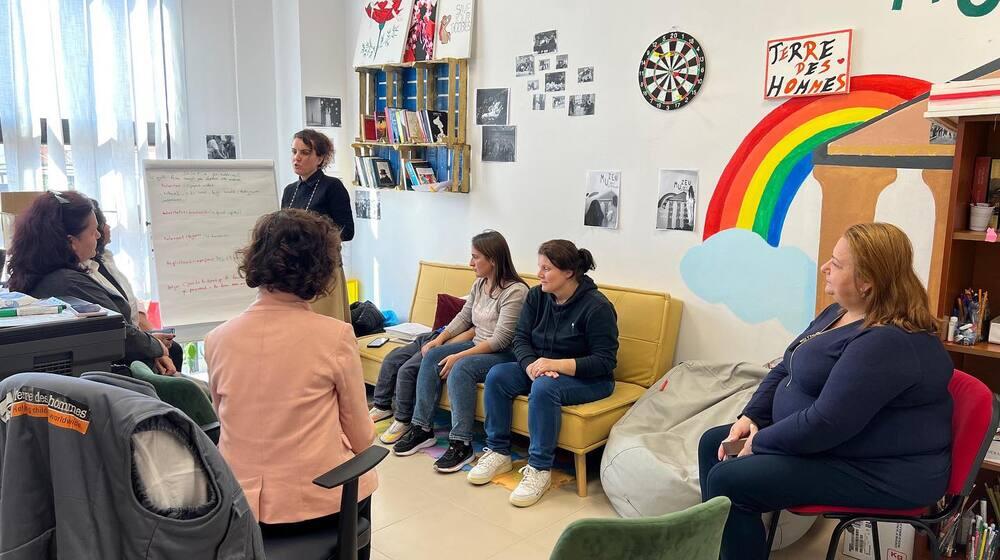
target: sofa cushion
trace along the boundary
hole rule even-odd
[[[449,324],[462,309],[466,303],[467,300],[440,292],[437,296],[437,301],[434,322],[431,330],[436,330]]]

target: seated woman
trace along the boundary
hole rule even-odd
[[[786,350],[782,362],[767,375],[735,424],[713,428],[703,435],[698,453],[703,500],[725,495],[733,501],[722,542],[722,559],[754,560],[768,557],[761,514],[801,505],[822,505],[873,508],[916,508],[932,504],[942,496],[949,479],[952,401],[947,387],[953,372],[951,359],[934,333],[937,325],[929,310],[926,292],[913,270],[912,247],[906,235],[895,226],[881,222],[853,225],[835,245],[831,258],[820,268],[825,278],[824,290],[836,303],[826,308]],[[747,438],[738,458],[728,459],[721,443]]]
[[[422,349],[423,357],[417,374],[415,410],[412,419],[413,428],[394,445],[395,455],[408,456],[436,442],[433,432],[433,416],[439,400],[442,381],[446,379],[452,414],[452,428],[448,450],[433,464],[436,471],[443,472],[456,472],[472,462],[475,456],[472,446],[478,383],[482,383],[493,366],[515,360],[515,356],[508,350],[528,289],[527,285],[518,275],[514,267],[507,242],[499,232],[487,231],[473,237],[470,264],[477,277],[464,307],[439,336],[426,343]]]
[[[111,242],[111,228],[97,200],[91,199],[101,236],[98,242],[95,257],[85,263],[88,273],[113,296],[118,295],[125,297],[131,310],[131,322],[142,330],[148,332],[154,329],[136,296],[128,279],[120,272],[108,247]],[[176,371],[181,371],[183,360],[183,351],[180,345],[170,338],[168,346],[168,355]]]
[[[560,430],[562,405],[586,404],[612,395],[619,342],[616,310],[586,273],[596,267],[591,253],[565,240],[552,240],[542,244],[538,249],[539,285],[529,291],[516,327],[512,349],[517,361],[494,366],[488,373],[485,384],[487,448],[475,467],[467,475],[472,484],[487,484],[494,476],[512,470],[510,443],[513,399],[519,395],[529,395],[528,419],[530,440],[528,465],[522,468],[523,479],[509,497],[514,506],[527,507],[538,501],[550,485],[550,474]]]
[[[312,484],[312,479],[341,464],[370,446],[374,437],[374,424],[369,417],[360,359],[352,325],[311,311],[310,302],[326,295],[341,264],[341,242],[336,227],[327,217],[301,209],[284,209],[258,219],[249,245],[239,254],[239,269],[249,287],[259,289],[256,301],[244,312],[208,333],[205,345],[212,399],[221,424],[219,448],[240,483],[264,534],[327,528],[336,531],[342,490],[328,490]],[[374,469],[361,477],[358,496],[361,515],[370,519],[370,497],[378,483]]]
[[[16,232],[9,253],[9,289],[40,298],[68,296],[86,300],[122,314],[125,323],[124,360],[126,365],[136,360],[144,361],[160,373],[172,374],[176,372],[167,350],[173,335],[146,333],[133,322],[132,309],[125,296],[120,293],[109,292],[88,273],[85,263],[95,257],[101,235],[91,200],[73,191],[47,193],[38,197],[17,219]]]

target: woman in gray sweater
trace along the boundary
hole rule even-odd
[[[452,412],[452,427],[448,451],[433,465],[438,472],[455,472],[473,461],[475,456],[471,445],[475,418],[477,384],[482,383],[491,366],[515,360],[509,349],[517,322],[528,288],[526,284],[516,273],[506,240],[499,232],[487,231],[473,237],[470,264],[477,277],[464,307],[441,334],[422,348],[423,357],[417,377],[416,403],[410,429],[394,446],[394,454],[404,456],[412,455],[420,449],[434,445],[433,416],[439,399],[442,382],[446,381]]]

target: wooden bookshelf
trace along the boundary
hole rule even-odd
[[[447,168],[448,176],[437,176],[438,182],[451,181],[451,192],[468,193],[470,188],[471,149],[467,143],[468,101],[468,59],[445,59],[440,60],[356,67],[359,87],[359,125],[358,134],[352,146],[356,156],[376,156],[389,150],[398,155],[399,164],[394,166],[398,190],[406,190],[405,171],[400,163],[404,160],[429,159],[427,152],[434,149],[438,161],[444,158],[445,164],[435,168]],[[364,117],[377,114],[380,104],[379,90],[384,75],[384,106],[420,111],[425,110],[440,110],[448,113],[448,131],[443,143],[394,143],[366,141],[364,131]],[[406,93],[408,83],[415,85],[415,94],[410,98]],[[411,72],[414,76],[412,82],[408,80]],[[443,92],[439,84],[445,82]]]
[[[1000,297],[1000,243],[985,242],[985,232],[969,231],[968,225],[975,158],[982,155],[1000,159],[1000,127],[996,126],[997,115],[962,117],[958,119],[957,135],[947,218],[946,238],[943,256],[938,308],[938,317],[951,316],[954,303],[963,288],[987,289],[996,299]],[[983,342],[969,347],[949,342],[944,345],[950,353],[956,368],[967,372],[982,380],[995,392],[1000,392],[1000,374],[1000,345]],[[1000,298],[992,306],[994,313],[1000,312]]]
[[[963,241],[986,242],[986,232],[966,230],[962,230],[953,232],[953,240],[959,241]]]

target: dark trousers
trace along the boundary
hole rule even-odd
[[[378,378],[374,389],[373,404],[382,410],[395,410],[395,419],[402,422],[410,422],[414,411],[416,396],[416,382],[422,358],[421,347],[437,335],[428,334],[418,336],[414,341],[391,351],[382,362]]]
[[[717,457],[718,446],[728,435],[731,424],[710,429],[702,436],[699,447],[699,465],[702,496],[704,501],[717,496],[726,496],[733,502],[723,535],[721,554],[723,560],[755,560],[767,558],[766,537],[761,515],[795,506],[812,505],[847,506],[874,508],[915,508],[926,504],[913,504],[872,486],[862,479],[857,468],[849,461],[830,458],[775,455],[752,455],[720,462]]]
[[[269,537],[292,537],[310,534],[328,530],[334,533],[338,532],[339,522],[339,512],[331,515],[295,523],[277,524],[271,524],[259,523],[262,535],[265,539]],[[358,503],[358,517],[371,520],[371,496]],[[370,560],[371,542],[369,544],[359,550],[358,560]]]

